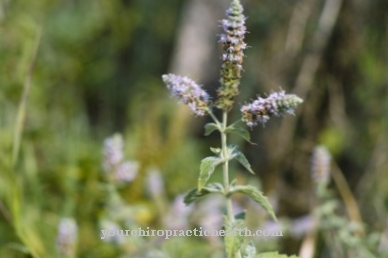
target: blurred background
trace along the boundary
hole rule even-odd
[[[103,242],[99,235],[99,221],[109,216],[109,199],[104,187],[108,182],[102,169],[104,140],[116,133],[122,134],[125,159],[138,162],[136,177],[118,188],[118,194],[129,210],[132,225],[151,226],[155,228],[169,227],[164,218],[174,210],[174,199],[196,186],[200,160],[211,154],[208,146],[219,147],[219,135],[215,133],[205,138],[203,127],[211,119],[204,117],[195,117],[188,108],[172,99],[161,79],[162,74],[171,72],[188,76],[203,86],[213,97],[218,87],[221,47],[217,40],[221,31],[219,22],[225,15],[230,0],[42,0],[38,1],[0,0],[0,257],[58,257],[58,227],[62,218],[72,218],[78,225],[75,253],[61,255],[70,257],[222,257],[218,242],[213,239],[184,238],[161,242],[123,244],[119,241]],[[239,107],[259,95],[263,96],[281,88],[304,99],[295,116],[271,119],[264,127],[259,126],[250,131],[255,146],[231,136],[231,142],[239,144],[258,176],[254,177],[232,162],[232,174],[241,182],[247,182],[261,188],[270,199],[280,220],[290,225],[310,216],[314,208],[314,183],[311,177],[313,149],[317,146],[325,146],[331,158],[331,167],[337,177],[328,187],[339,204],[335,213],[348,221],[365,225],[360,241],[372,238],[365,248],[378,257],[388,257],[388,215],[388,0],[335,0],[242,0],[245,10],[247,30],[246,42],[250,47],[245,51],[244,70],[240,91],[230,121],[239,119]],[[300,234],[289,233],[286,237],[274,240],[272,245],[257,243],[258,248],[276,250],[289,254],[299,254],[313,226],[301,225]],[[316,257],[361,257],[354,254],[336,256],[329,250],[336,249],[318,233],[314,238]],[[268,219],[264,212],[237,198],[235,204],[259,214],[263,226]],[[203,224],[190,213],[187,227]],[[188,215],[179,208],[175,215],[179,217]],[[153,182],[150,171],[157,171]],[[152,255],[143,250],[154,249]],[[160,189],[155,194],[149,189]]]

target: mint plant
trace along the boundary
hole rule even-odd
[[[272,116],[282,116],[286,114],[293,114],[297,105],[302,103],[302,99],[292,94],[287,94],[282,90],[278,92],[273,92],[265,98],[259,97],[252,102],[240,107],[241,119],[233,123],[228,124],[228,114],[234,106],[234,99],[239,93],[239,87],[241,76],[244,51],[247,47],[244,38],[246,31],[245,22],[246,18],[243,14],[243,8],[239,0],[233,0],[226,14],[227,18],[222,20],[221,24],[224,32],[219,39],[223,46],[220,86],[217,91],[217,98],[214,102],[207,92],[195,82],[187,77],[171,74],[162,75],[162,79],[173,96],[177,97],[179,101],[189,106],[193,113],[197,116],[203,116],[207,114],[215,121],[205,125],[205,136],[219,130],[221,137],[221,147],[210,147],[215,156],[206,157],[201,161],[199,178],[197,187],[189,192],[184,200],[187,205],[197,201],[203,197],[212,193],[216,193],[225,196],[226,202],[226,215],[224,219],[224,231],[231,231],[235,228],[244,228],[244,222],[245,214],[234,214],[232,207],[232,195],[236,193],[245,194],[263,207],[275,221],[276,217],[272,207],[262,192],[250,185],[237,185],[235,180],[230,181],[229,174],[229,161],[236,160],[241,163],[250,173],[254,174],[250,164],[242,152],[234,145],[228,145],[228,135],[232,133],[240,136],[250,142],[250,133],[238,123],[243,122],[251,128],[260,124],[264,125]],[[229,258],[274,257],[284,257],[275,253],[261,254],[257,256],[255,248],[252,243],[246,243],[243,236],[236,235],[225,235],[224,241],[227,254]],[[217,166],[222,166],[223,176],[223,182],[209,184],[208,181],[214,172]],[[221,121],[216,117],[212,111],[217,108],[222,111]]]
[[[387,257],[378,250],[380,235],[376,232],[366,232],[366,225],[360,221],[354,221],[342,214],[338,214],[340,209],[343,205],[338,199],[329,187],[332,173],[331,170],[331,155],[325,146],[316,146],[313,153],[311,176],[315,185],[317,201],[314,211],[315,223],[317,228],[321,233],[327,245],[326,248],[331,257],[373,258],[380,257]]]

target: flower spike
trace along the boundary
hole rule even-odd
[[[172,95],[177,97],[183,103],[188,105],[191,109],[197,116],[201,116],[205,115],[206,111],[209,110],[209,97],[208,93],[203,90],[199,85],[192,80],[187,77],[178,76],[173,74],[162,75],[162,78],[167,87],[170,91]]]
[[[221,24],[224,31],[220,38],[220,42],[223,44],[223,48],[221,72],[221,80],[220,78],[221,87],[217,90],[218,98],[217,106],[222,109],[229,110],[232,106],[234,97],[239,94],[238,87],[240,82],[241,76],[242,64],[244,55],[243,51],[248,46],[243,42],[246,31],[245,22],[245,17],[243,14],[243,8],[238,0],[234,0],[226,13],[227,19],[222,20]]]
[[[302,103],[304,101],[297,96],[293,94],[285,94],[285,91],[281,90],[280,92],[274,92],[270,94],[267,98],[263,98],[259,97],[251,103],[243,106],[240,111],[242,112],[242,120],[250,127],[255,126],[259,123],[265,124],[269,120],[271,116],[278,116],[286,114],[294,114],[294,110],[298,104]]]

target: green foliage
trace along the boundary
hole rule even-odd
[[[216,157],[215,156],[211,157],[208,157],[202,160],[201,163],[200,170],[200,174],[198,182],[198,190],[201,190],[205,185],[211,176],[215,169],[217,165],[218,165],[222,163],[222,159],[220,157]]]
[[[245,129],[235,124],[232,124],[225,129],[225,133],[232,133],[238,135],[244,139],[248,142],[252,144],[253,144],[250,140],[250,136],[249,132]]]
[[[170,67],[173,53],[180,52],[176,39],[181,37],[189,10],[196,1],[169,0],[163,1],[92,0],[72,1],[41,0],[37,1],[17,1],[1,0],[0,6],[0,257],[57,257],[56,242],[58,223],[63,216],[74,217],[79,225],[77,257],[127,257],[144,239],[135,239],[126,247],[104,243],[98,238],[98,220],[107,215],[106,207],[113,202],[104,186],[101,164],[101,144],[106,136],[121,130],[126,142],[125,154],[141,164],[139,176],[135,181],[119,189],[118,193],[135,223],[162,229],[162,221],[174,196],[196,186],[198,165],[208,146],[200,135],[202,119],[195,120],[181,108],[176,109],[162,88],[159,77]],[[358,238],[352,226],[337,208],[339,201],[329,202],[316,211],[319,216],[330,216],[320,225],[339,239],[336,244],[321,238],[318,247],[330,250],[339,245],[344,249],[354,250],[364,257],[377,250],[379,242],[384,243],[383,233],[388,207],[386,147],[388,124],[387,78],[386,35],[386,0],[379,0],[360,3],[349,1],[343,9],[325,51],[317,54],[321,59],[314,83],[306,88],[294,86],[304,59],[308,58],[311,36],[319,18],[320,5],[310,10],[305,6],[308,27],[295,34],[293,23],[301,18],[297,1],[270,1],[252,1],[247,11],[249,32],[247,55],[243,68],[244,74],[236,107],[256,94],[281,85],[287,90],[306,91],[305,108],[300,110],[294,128],[287,123],[269,125],[259,133],[252,130],[252,140],[261,146],[240,146],[241,153],[258,159],[250,167],[245,157],[233,156],[250,171],[262,171],[271,180],[284,180],[279,196],[282,200],[289,195],[288,186],[303,192],[312,186],[304,178],[308,170],[310,147],[316,141],[327,144],[355,192],[366,226],[364,239]],[[200,238],[177,238],[171,241],[153,244],[154,256],[181,257],[225,257],[222,248],[210,241]],[[151,198],[145,187],[147,171],[150,166],[158,167],[164,179],[165,192],[157,202]],[[38,31],[43,31],[33,71],[27,100],[18,111],[30,68]],[[204,183],[201,190],[193,190],[189,203],[195,202],[213,193],[222,194],[225,188]],[[234,123],[222,129],[228,136],[234,134],[251,143],[250,132]],[[296,201],[282,208],[284,216],[307,211]],[[195,74],[197,80],[216,81],[219,73],[205,68],[205,73]],[[216,123],[205,128],[206,135],[222,128]],[[279,246],[288,247],[287,239],[278,239]],[[210,51],[209,56],[218,60],[218,51]],[[23,123],[17,122],[18,112],[25,116]],[[359,33],[354,33],[354,17],[359,17],[356,22]],[[210,149],[221,157],[221,147]],[[326,256],[324,251],[316,253],[319,258]],[[208,30],[209,36],[221,33]],[[299,46],[291,45],[299,40],[303,43]],[[245,180],[238,174],[239,184]],[[250,252],[241,249],[243,256]],[[193,19],[205,17],[197,14]],[[237,214],[234,219],[243,219]]]
[[[238,185],[239,186],[234,186],[230,189],[229,193],[230,195],[234,193],[241,193],[245,195],[246,195],[259,204],[264,208],[275,221],[277,221],[277,219],[272,207],[267,198],[263,195],[264,194],[254,187],[249,185],[242,186]]]
[[[240,249],[242,245],[244,240],[244,236],[239,234],[239,232],[235,230],[238,229],[243,229],[244,227],[244,221],[239,219],[237,220],[231,221],[227,218],[225,216],[224,220],[225,230],[225,244],[226,252],[228,256],[228,258],[235,258],[237,253]]]
[[[215,184],[210,184],[200,189],[200,190],[196,188],[193,189],[185,196],[184,201],[186,205],[188,205],[199,200],[200,199],[211,193],[218,193],[223,194],[224,192],[223,186],[222,185],[218,183],[213,183]]]
[[[256,254],[256,249],[252,242],[249,242],[245,249],[243,258],[255,258],[257,253]]]
[[[235,150],[234,150],[232,154],[250,173],[255,174],[253,171],[249,162],[246,158],[244,154],[242,152]]]
[[[211,134],[212,132],[216,130],[220,130],[220,128],[217,124],[213,123],[209,123],[205,125],[205,136],[207,136]]]
[[[282,255],[278,254],[278,252],[269,252],[267,253],[263,253],[256,256],[256,258],[298,258],[297,256],[293,255],[292,256]]]

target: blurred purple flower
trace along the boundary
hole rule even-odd
[[[117,167],[115,174],[116,180],[119,182],[129,182],[133,180],[136,176],[138,172],[139,166],[138,162],[132,161],[127,161],[125,162],[124,162]]]
[[[72,218],[62,218],[59,223],[58,227],[57,242],[57,248],[59,252],[60,253],[67,257],[72,257],[74,254],[77,240],[77,236],[78,228],[76,223],[74,219]]]
[[[158,196],[162,194],[164,194],[164,182],[159,170],[155,169],[157,168],[153,168],[148,171],[147,182],[147,189],[149,193],[153,196]]]
[[[120,134],[116,134],[111,137],[107,138],[104,142],[103,153],[103,160],[102,164],[105,172],[111,179],[117,182],[129,182],[133,180],[136,176],[138,172],[139,168],[139,163],[134,161],[124,161],[123,159],[124,155],[123,151],[124,143],[122,138]]]
[[[184,200],[184,196],[182,195],[178,195],[175,199],[167,216],[165,216],[163,220],[166,226],[170,229],[181,229],[183,230],[188,228],[189,222],[189,216],[193,210],[193,206],[186,206],[183,200]]]
[[[122,160],[124,155],[123,152],[123,148],[124,144],[121,135],[117,134],[116,134],[111,137],[104,140],[103,155],[103,165],[105,172],[109,172],[115,169],[115,168]]]

